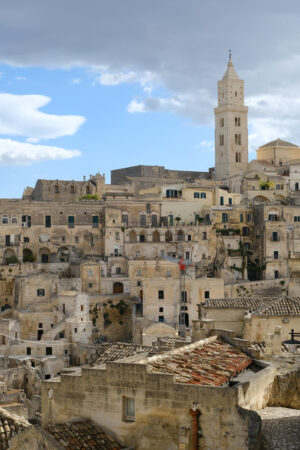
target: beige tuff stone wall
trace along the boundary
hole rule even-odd
[[[245,321],[244,338],[252,342],[266,342],[268,338],[267,337],[268,335],[276,333],[276,329],[280,334],[280,342],[290,339],[290,335],[291,329],[298,330],[300,322],[300,318],[291,316],[273,317],[263,317],[252,315],[250,316],[252,317]]]
[[[127,445],[132,445],[139,449],[156,449],[158,440],[161,448],[175,448],[190,449],[192,432],[190,410],[195,401],[201,413],[199,423],[203,435],[199,439],[200,449],[219,448],[238,450],[249,448],[248,427],[248,418],[239,412],[237,406],[257,408],[266,404],[268,390],[274,376],[273,372],[268,369],[263,370],[264,374],[252,378],[247,384],[236,387],[217,387],[193,386],[175,383],[171,375],[149,374],[143,365],[116,362],[106,364],[106,369],[82,369],[81,376],[61,375],[61,381],[45,382],[42,387],[42,422],[44,426],[49,422],[56,421],[60,422],[81,417],[92,417],[95,422],[113,432]],[[123,420],[122,403],[124,397],[135,398],[135,422],[127,422]],[[48,393],[51,388],[54,396],[49,400]]]

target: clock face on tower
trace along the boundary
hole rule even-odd
[[[53,389],[49,389],[48,392],[48,398],[51,399],[53,398]]]

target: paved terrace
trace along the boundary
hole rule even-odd
[[[138,361],[142,364],[147,364],[147,368],[148,372],[157,373],[171,374],[175,376],[175,380],[179,383],[200,385],[217,386],[222,386],[247,369],[253,360],[239,350],[233,347],[214,336],[210,338],[185,346],[167,353]]]

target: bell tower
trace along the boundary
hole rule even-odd
[[[240,79],[231,61],[231,52],[229,52],[229,59],[227,68],[222,80],[218,81],[218,107],[214,109],[215,119],[215,177],[218,181],[224,179],[234,174],[246,171],[248,162],[248,132],[247,117],[248,109],[244,104],[244,81]]]

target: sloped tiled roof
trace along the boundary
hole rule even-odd
[[[296,298],[282,297],[272,301],[270,304],[267,304],[257,309],[254,313],[254,315],[261,316],[300,316],[300,298],[298,297]]]
[[[221,386],[233,378],[248,367],[253,362],[249,357],[238,349],[233,347],[219,339],[213,337],[172,351],[162,355],[149,358],[146,362],[148,372],[174,375],[176,382],[187,384],[217,386]]]
[[[203,305],[206,309],[210,308],[214,309],[225,308],[223,309],[229,308],[244,309],[251,310],[255,310],[259,308],[264,305],[268,304],[276,299],[273,297],[242,297],[240,298],[230,298],[210,299],[206,299]]]
[[[81,420],[79,421],[48,425],[47,431],[50,433],[61,447],[68,450],[75,450],[79,449],[90,450],[119,450],[125,448],[113,438],[106,433],[98,426],[94,424],[89,420]]]
[[[102,364],[103,364],[109,361],[114,361],[128,357],[136,355],[140,353],[152,353],[156,351],[154,347],[132,344],[128,343],[111,343],[107,344],[104,344],[104,351],[97,359],[92,366],[96,366]]]
[[[13,436],[20,433],[27,428],[31,426],[29,422],[15,414],[11,413],[0,407],[0,450],[5,450],[9,448],[9,442]]]
[[[261,148],[268,147],[298,147],[298,146],[294,144],[284,140],[282,140],[278,138],[279,139],[277,139],[266,144],[260,147],[263,147]]]

